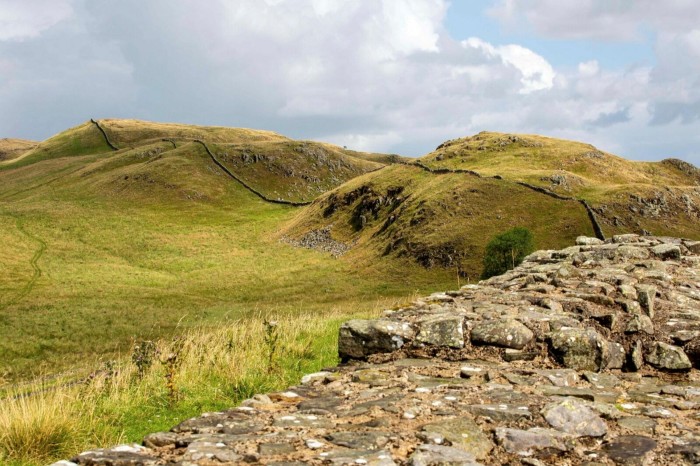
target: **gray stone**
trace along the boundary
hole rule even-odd
[[[261,456],[273,456],[290,454],[296,451],[294,447],[288,443],[263,443],[258,446],[258,451]]]
[[[652,335],[654,334],[654,326],[651,319],[646,315],[641,314],[637,314],[632,316],[627,325],[625,329],[625,333],[636,333],[643,332]]]
[[[99,449],[85,452],[71,459],[71,462],[82,465],[127,466],[154,466],[164,464],[164,460],[150,455],[150,450],[144,448],[138,445],[120,445],[115,447],[107,449]]]
[[[683,243],[690,253],[698,255],[700,255],[700,241],[684,241],[684,243]]]
[[[304,385],[311,384],[317,381],[323,381],[328,377],[333,375],[333,372],[324,371],[314,373],[305,375],[301,378],[301,383]]]
[[[497,422],[506,422],[517,421],[523,419],[532,419],[532,415],[527,406],[510,405],[504,404],[482,404],[478,405],[471,405],[466,408],[467,411],[476,416],[480,416],[487,417]]]
[[[688,357],[683,350],[679,347],[660,342],[654,342],[645,356],[646,362],[657,368],[675,371],[691,369],[692,365]]]
[[[313,427],[318,428],[327,428],[332,427],[333,423],[329,419],[315,415],[295,414],[287,414],[275,418],[273,422],[273,426],[278,427],[302,427],[309,428]]]
[[[230,449],[225,448],[219,444],[208,442],[194,442],[189,445],[182,456],[182,460],[189,462],[195,462],[195,464],[204,463],[233,463],[240,462],[243,458],[234,451]]]
[[[603,241],[597,238],[593,237],[580,236],[576,238],[575,243],[577,245],[600,245],[604,243]]]
[[[542,411],[542,415],[551,426],[560,431],[579,437],[599,437],[607,434],[607,425],[596,413],[579,401],[575,399],[567,399],[558,403],[554,403],[546,406]]]
[[[508,362],[517,361],[532,361],[538,356],[538,352],[534,350],[521,350],[510,348],[506,348],[503,357],[504,360]]]
[[[518,429],[498,427],[495,431],[497,441],[507,452],[523,456],[531,456],[541,450],[558,450],[563,452],[571,450],[574,446],[572,438],[566,434],[552,429],[532,428],[526,431]]]
[[[392,383],[391,374],[383,370],[370,368],[371,369],[364,369],[358,370],[352,373],[352,381],[355,383],[360,383],[367,384],[373,387],[384,386],[388,385]]]
[[[671,244],[660,244],[652,248],[652,252],[658,257],[663,260],[681,260],[681,251],[679,246]]]
[[[339,332],[338,352],[341,359],[362,359],[372,354],[392,352],[402,347],[415,336],[415,332],[409,323],[387,320],[352,320],[342,325]]]
[[[654,429],[656,426],[656,421],[647,417],[637,416],[629,416],[620,418],[617,422],[619,426],[635,434],[653,434]]]
[[[473,454],[457,448],[439,445],[425,444],[418,446],[409,459],[408,465],[412,466],[480,466]]]
[[[430,432],[438,434],[442,436],[447,440],[451,442],[452,446],[463,450],[473,454],[478,459],[485,459],[494,447],[491,441],[484,433],[475,422],[470,419],[462,417],[463,418],[455,418],[425,425],[421,428],[425,432]]]
[[[540,387],[537,387],[537,391],[541,392],[543,395],[548,396],[571,397],[578,398],[589,401],[613,403],[619,398],[619,393],[613,390],[604,390],[579,387],[567,387],[544,386]]]
[[[333,411],[342,404],[342,399],[336,396],[323,396],[325,397],[310,398],[304,400],[297,405],[297,412],[304,414],[318,414],[325,411],[325,412],[329,413]]]
[[[484,344],[516,349],[522,349],[533,340],[534,336],[533,332],[520,322],[512,319],[504,320],[490,320],[479,323],[472,329],[471,336],[472,343],[477,344]]]
[[[560,387],[566,387],[575,385],[579,380],[578,373],[571,369],[552,369],[550,370],[543,370],[537,371],[538,374],[543,376],[549,380],[553,385]]]
[[[340,466],[351,465],[378,466],[397,466],[393,460],[391,454],[386,450],[374,451],[348,450],[340,450],[342,451],[324,452],[319,454],[320,458],[329,461],[331,464]]]
[[[687,460],[696,464],[700,462],[700,439],[695,439],[695,440],[678,444],[672,447],[671,452],[682,455]]]
[[[385,432],[374,432],[335,432],[326,436],[326,439],[335,445],[342,446],[357,450],[376,450],[384,447],[388,442],[392,434]]]
[[[630,365],[633,370],[638,371],[643,367],[644,361],[643,345],[641,341],[637,339],[632,345],[630,353]]]
[[[630,285],[623,284],[618,286],[618,290],[623,297],[628,300],[636,300],[638,299],[637,292],[634,286]]]
[[[644,311],[650,318],[654,318],[655,312],[654,306],[657,290],[655,286],[651,285],[637,285],[636,288],[639,303]]]
[[[608,360],[605,369],[620,369],[624,366],[626,359],[626,353],[624,347],[619,343],[612,341],[608,343]]]
[[[649,251],[645,248],[641,247],[626,245],[624,245],[619,247],[616,251],[617,256],[627,260],[632,259],[647,259],[650,255]]]
[[[584,378],[596,388],[614,388],[619,386],[621,382],[619,378],[612,374],[600,373],[587,371],[582,374]]]
[[[418,321],[419,330],[415,338],[416,342],[437,346],[443,346],[455,348],[462,348],[464,345],[464,319],[462,316],[446,314],[441,314],[437,315],[425,317]]]
[[[626,436],[621,436],[604,446],[603,450],[610,458],[619,463],[626,464],[642,464],[646,463],[645,458],[649,453],[655,449],[657,445],[656,441],[648,437],[635,435],[630,435]]]
[[[151,448],[163,447],[169,445],[173,445],[178,441],[178,436],[176,433],[168,432],[160,432],[156,433],[150,434],[145,437],[143,442],[144,446]]]
[[[557,360],[567,367],[578,370],[591,370],[598,371],[605,367],[609,356],[608,343],[602,335],[592,329],[567,328],[563,328],[551,334],[551,348]]]
[[[638,234],[630,233],[625,233],[627,234],[622,234],[614,235],[612,239],[613,243],[637,243],[640,237]]]

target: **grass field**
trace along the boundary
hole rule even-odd
[[[129,346],[134,338],[157,338],[196,325],[215,325],[225,318],[236,318],[260,312],[287,314],[310,312],[322,319],[327,312],[352,312],[373,307],[377,300],[450,286],[448,274],[431,273],[402,262],[368,264],[360,271],[355,263],[279,242],[278,232],[282,226],[300,211],[296,208],[264,202],[227,176],[210,159],[200,144],[181,142],[176,149],[156,137],[167,129],[167,135],[205,137],[210,132],[216,140],[287,140],[273,133],[221,128],[205,129],[166,125],[140,127],[146,142],[132,149],[110,151],[95,126],[88,122],[51,138],[0,171],[0,265],[0,385],[63,371],[82,363],[86,370]],[[134,122],[105,125],[116,143],[134,145],[139,140],[128,132]],[[399,270],[415,269],[409,281]]]
[[[372,315],[413,295],[452,289],[479,276],[484,246],[493,235],[518,225],[532,229],[538,248],[565,247],[581,234],[593,235],[590,219],[580,202],[558,200],[513,182],[539,180],[551,171],[539,139],[526,148],[499,145],[503,135],[487,135],[488,150],[469,155],[470,138],[423,159],[431,166],[503,171],[504,181],[461,173],[437,174],[400,164],[380,167],[403,160],[389,155],[356,153],[325,144],[293,141],[272,132],[100,119],[100,124],[118,151],[111,149],[96,124],[87,121],[0,163],[0,464],[39,465],[93,446],[140,440],[146,433],[167,428],[202,411],[225,408],[255,393],[284,388],[305,373],[336,363],[336,340],[339,323],[355,316]],[[354,246],[343,258],[291,246],[280,239],[331,226],[334,238]],[[284,195],[306,202],[321,191],[329,190],[305,209],[266,202],[226,174],[195,139],[203,139],[229,169],[271,198]],[[140,377],[131,359],[135,346],[146,340],[154,341],[160,352]],[[692,176],[666,164],[629,185],[639,186],[672,177],[680,183]],[[271,360],[264,319],[277,319],[280,342]],[[677,234],[697,235],[697,219],[677,216]],[[602,193],[587,180],[572,194]],[[588,165],[566,173],[596,179]],[[573,142],[560,148],[562,157],[582,149]],[[621,197],[631,195],[623,181],[611,187]],[[647,220],[665,229],[669,223],[662,217]],[[165,362],[170,353],[177,353],[177,368]],[[91,383],[73,385],[92,373]],[[177,382],[168,388],[168,370]],[[494,157],[492,167],[482,155]]]

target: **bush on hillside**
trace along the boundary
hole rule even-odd
[[[502,274],[520,264],[526,256],[534,251],[534,238],[531,231],[522,227],[516,227],[493,237],[486,247],[486,252],[483,261],[484,268],[482,274],[482,279]]]

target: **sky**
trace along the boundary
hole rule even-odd
[[[639,161],[676,157],[700,166],[700,2],[693,0],[248,0],[0,0],[0,136],[40,140],[92,118],[135,118],[156,121],[269,129],[293,138],[322,140],[360,150],[418,156],[427,153],[444,141],[485,131],[531,133],[589,142],[606,151]]]

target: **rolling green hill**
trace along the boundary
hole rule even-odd
[[[370,316],[409,300],[411,295],[447,290],[479,278],[485,246],[493,235],[520,225],[533,231],[537,248],[568,247],[576,237],[645,231],[700,239],[699,181],[697,168],[676,160],[650,163],[629,162],[584,144],[541,137],[487,133],[448,142],[418,161],[394,155],[360,153],[324,143],[296,141],[268,131],[117,120],[91,120],[39,143],[0,140],[0,303],[0,394],[33,392],[36,396],[0,399],[0,462],[16,456],[21,464],[43,464],[87,448],[137,440],[156,428],[164,429],[203,410],[221,410],[253,394],[282,388],[298,380],[301,374],[334,364],[338,326],[350,316]],[[167,359],[157,360],[140,380],[131,358],[141,340],[154,340],[163,353],[182,352],[183,365],[170,374]],[[274,366],[266,318],[279,319],[279,346]],[[43,435],[44,429],[66,434],[59,439]],[[169,393],[173,379],[178,393]]]
[[[381,171],[356,178],[318,199],[298,215],[283,233],[293,238],[300,238],[329,227],[332,239],[352,246],[347,254],[350,261],[368,264],[378,260],[408,259],[428,269],[451,269],[472,280],[478,279],[485,245],[493,235],[516,226],[525,226],[534,232],[538,248],[554,248],[572,244],[578,235],[594,236],[594,231],[585,207],[578,202],[559,200],[508,181],[480,177],[462,173],[433,174],[414,165],[394,165]]]
[[[383,167],[380,156],[349,151],[327,144],[296,141],[265,131],[194,127],[115,120],[82,123],[41,143],[0,168],[0,239],[5,245],[0,254],[0,383],[69,367],[78,361],[91,360],[127,348],[133,339],[173,335],[179,327],[264,312],[297,313],[374,307],[378,299],[402,296],[417,290],[438,289],[434,275],[418,272],[417,281],[408,286],[399,279],[380,280],[393,265],[378,265],[359,277],[353,265],[313,251],[295,248],[276,239],[275,232],[299,210],[293,205],[269,202],[264,199],[308,202],[322,190],[334,187],[355,176]]]
[[[419,161],[432,169],[471,170],[485,176],[499,176],[509,180],[524,182],[562,195],[586,200],[593,208],[606,234],[647,231],[659,235],[694,236],[700,220],[700,170],[688,163],[675,159],[667,159],[660,162],[635,162],[601,151],[589,144],[539,136],[483,132],[473,136],[447,141]]]
[[[372,308],[377,300],[454,287],[479,276],[484,247],[492,235],[519,225],[533,230],[538,249],[568,246],[579,235],[611,234],[645,229],[656,233],[699,238],[697,169],[681,162],[637,163],[597,151],[589,145],[540,137],[486,133],[446,143],[417,162],[394,155],[360,153],[324,143],[296,141],[268,131],[117,120],[91,120],[54,136],[0,163],[0,239],[7,246],[0,250],[0,377],[11,380],[66,368],[78,361],[114,354],[139,338],[172,335],[181,327],[259,312],[325,312]]]

